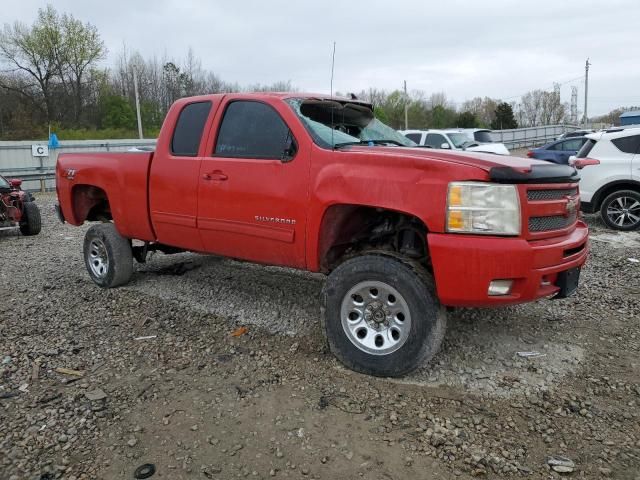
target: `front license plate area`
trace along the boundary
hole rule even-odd
[[[580,266],[572,269],[561,272],[558,274],[556,284],[560,289],[557,293],[553,298],[558,299],[566,298],[574,294],[577,289],[579,281],[580,271]]]

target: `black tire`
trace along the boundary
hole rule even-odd
[[[343,364],[354,371],[375,376],[390,377],[402,376],[430,360],[439,350],[446,328],[446,316],[444,308],[438,302],[430,275],[419,265],[391,254],[379,252],[356,257],[346,261],[336,268],[329,276],[322,294],[322,316],[328,344],[331,351]],[[382,354],[373,354],[356,345],[347,333],[347,327],[343,327],[342,310],[343,300],[349,305],[348,293],[366,282],[381,282],[389,286],[397,292],[408,307],[410,323],[404,342],[397,350]],[[380,335],[369,329],[377,340]],[[359,296],[350,295],[353,299]]]
[[[22,234],[26,236],[31,236],[39,234],[41,230],[41,215],[38,206],[32,202],[23,203],[23,216],[19,227]]]
[[[110,223],[104,223],[91,227],[87,232],[84,240],[83,253],[86,267],[90,277],[99,286],[105,288],[112,288],[128,283],[133,273],[133,258],[130,240],[119,234],[114,224]]]
[[[640,193],[632,190],[621,190],[612,193],[605,198],[601,205],[600,212],[601,217],[604,223],[610,228],[621,231],[631,231],[640,228]],[[625,207],[627,207],[627,211],[625,213]]]

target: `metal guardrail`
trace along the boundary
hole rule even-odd
[[[502,130],[496,130],[492,131],[492,138],[497,142],[503,143],[507,148],[511,149],[524,148],[543,145],[552,141],[564,133],[579,129],[580,127],[572,125],[547,125],[549,126],[530,127]]]
[[[34,168],[17,168],[0,170],[0,174],[6,178],[18,178],[24,181],[23,189],[29,191],[38,191],[44,193],[55,189],[55,170],[48,168],[42,170],[39,166]],[[33,188],[33,184],[39,185],[39,188]],[[50,184],[54,182],[54,186]],[[30,188],[26,188],[28,184]]]

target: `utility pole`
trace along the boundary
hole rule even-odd
[[[405,130],[408,130],[408,100],[407,87],[407,83],[405,79],[404,81],[404,97],[405,95],[404,110]]]
[[[585,65],[585,90],[584,109],[584,113],[583,122],[586,127],[588,120],[587,108],[588,104],[588,79],[589,67],[591,64],[589,63],[589,59],[587,58]]]
[[[137,122],[139,137],[141,139],[143,139],[143,133],[141,117],[140,108],[138,85],[136,66],[133,66],[133,73],[134,89],[136,109],[137,118]]]

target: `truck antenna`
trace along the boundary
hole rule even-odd
[[[334,73],[335,57],[336,43],[334,40],[333,45],[332,62],[331,69],[330,92],[330,99],[333,100],[333,83]],[[335,148],[334,137],[334,113],[333,102],[331,102],[331,138],[332,148],[336,149]]]

